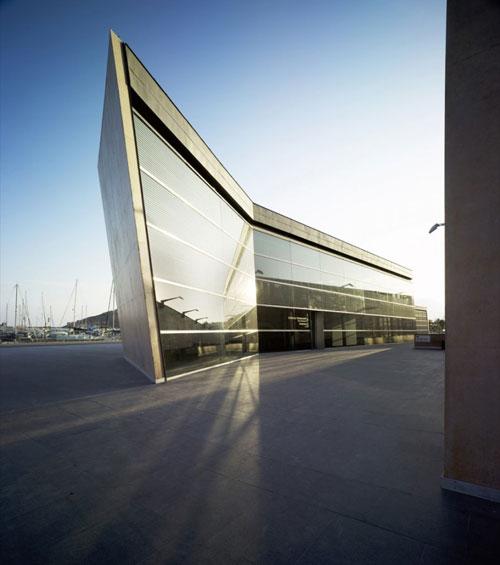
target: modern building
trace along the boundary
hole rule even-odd
[[[266,351],[412,341],[415,330],[415,312],[411,287],[411,270],[253,203],[125,43],[111,33],[99,160],[99,175],[125,356],[155,382],[195,370]]]
[[[429,334],[429,323],[427,309],[425,306],[419,306],[415,305],[414,310],[415,308],[416,328],[416,334]]]

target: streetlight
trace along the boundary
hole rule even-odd
[[[434,232],[436,230],[441,226],[445,226],[445,223],[436,223],[430,228],[429,233],[429,234]]]
[[[177,299],[185,300],[184,299],[182,296],[176,296],[169,298],[160,300],[161,305],[164,306],[166,302]]]
[[[195,308],[193,309],[192,309],[184,311],[181,313],[182,317],[186,317],[186,314],[194,311],[199,311],[199,309]]]
[[[209,318],[207,317],[202,317],[195,319],[194,322],[199,322],[201,320],[206,320]]]

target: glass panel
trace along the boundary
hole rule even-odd
[[[306,267],[294,265],[293,263],[292,268],[292,277],[293,281],[299,284],[307,286],[316,286],[321,288],[322,284],[320,271],[311,269]]]
[[[252,238],[248,228],[235,235],[241,239],[242,244],[232,239],[221,230],[195,211],[145,175],[142,175],[143,183],[143,189],[147,221],[153,225],[148,228],[157,232],[171,234],[199,249],[251,274],[253,270]],[[250,245],[249,250],[243,245]]]
[[[286,350],[309,349],[312,347],[311,332],[310,331],[293,332],[262,332],[259,336],[259,351],[277,351]]]
[[[257,329],[257,320],[256,305],[244,304],[240,302],[229,299],[224,299],[224,329]]]
[[[320,267],[323,272],[327,272],[332,273],[344,279],[345,271],[344,267],[345,263],[345,259],[335,256],[320,252]]]
[[[167,376],[202,368],[254,353],[258,350],[258,332],[248,333],[201,333],[165,334],[160,335]]]
[[[227,233],[235,240],[245,243],[253,248],[253,236],[247,242],[249,234],[251,235],[251,229],[247,223],[233,210],[227,206],[223,205],[221,209],[222,224],[221,225],[223,230]]]
[[[269,279],[278,279],[287,281],[291,281],[292,277],[291,269],[291,265],[292,264],[256,255],[255,258],[255,272],[257,277],[261,277]]]
[[[182,287],[155,281],[155,289],[160,330],[190,331],[211,330],[219,330],[223,328],[224,312],[224,298]]]
[[[146,170],[168,188],[187,201],[206,216],[213,220],[217,225],[221,225],[221,208],[222,202],[220,198],[201,177],[190,168],[179,155],[148,127],[141,119],[134,115],[134,123],[136,134],[139,159],[140,166]]]
[[[345,278],[343,275],[326,272],[321,272],[321,280],[323,288],[327,290],[340,291],[345,287]]]
[[[235,273],[234,269],[207,255],[153,229],[149,229],[150,250],[153,266],[153,273],[155,277],[204,290],[221,294],[225,294],[230,286]],[[253,284],[252,280],[242,272],[237,275],[249,278],[249,288]]]
[[[286,285],[273,282],[263,281],[257,280],[257,300],[258,304],[264,304],[282,306],[293,306],[293,300],[292,295],[293,287]]]
[[[258,307],[258,311],[259,329],[268,330],[289,329],[289,322],[288,317],[293,315],[293,310],[284,308]]]
[[[258,230],[254,230],[254,239],[255,253],[261,254],[286,261],[291,262],[291,255],[290,242],[277,236],[273,236]]]
[[[326,310],[342,311],[346,311],[346,298],[344,295],[338,294],[329,293],[325,293],[324,298],[324,306]]]
[[[317,269],[320,270],[320,256],[319,252],[308,247],[295,243],[291,243],[291,259],[293,263]]]

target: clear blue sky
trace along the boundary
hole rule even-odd
[[[427,236],[428,226],[443,219],[443,157],[445,0],[243,1],[131,1],[41,1],[2,0],[0,4],[1,28],[1,282],[0,319],[4,321],[6,301],[13,314],[12,287],[17,281],[27,293],[32,319],[41,319],[40,297],[42,290],[59,323],[76,277],[80,280],[79,313],[85,304],[89,314],[106,310],[111,277],[96,165],[100,131],[109,28],[128,43],[253,200],[414,269],[416,301],[430,306],[432,317],[444,314],[443,232]]]

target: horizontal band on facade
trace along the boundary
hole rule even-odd
[[[372,314],[359,312],[343,311],[336,310],[322,309],[310,307],[286,306],[257,303],[257,307],[264,307],[286,309],[302,310],[307,311],[336,313],[337,314],[343,314],[365,316],[377,317],[388,318],[405,319],[415,321],[415,317],[408,317],[385,314]]]
[[[328,294],[332,294],[354,298],[362,300],[372,300],[386,304],[392,304],[397,306],[401,306],[409,308],[413,308],[415,306],[396,302],[387,301],[380,299],[370,297],[360,296],[352,294],[346,293],[314,287],[302,285],[294,283],[286,282],[280,279],[270,279],[262,277],[256,277],[256,281],[263,281],[272,283],[276,284],[280,284],[292,287],[303,288],[308,290],[312,290]],[[377,291],[368,291],[371,292],[379,292]]]
[[[251,334],[256,333],[260,330],[254,329],[250,330],[244,329],[239,330],[229,329],[223,330],[160,330],[160,334],[164,335],[177,334],[225,334],[229,333],[242,334]]]
[[[258,332],[261,333],[277,333],[290,332],[297,333],[295,332],[310,333],[312,329],[259,329]]]
[[[160,334],[164,335],[183,334],[224,334],[228,333],[243,334],[266,333],[277,333],[290,332],[294,333],[298,332],[305,333],[310,333],[313,329],[260,329],[256,330],[160,330]],[[362,333],[410,333],[414,334],[416,330],[399,330],[381,329],[367,330],[354,328],[352,329],[338,330],[324,329],[323,332],[336,333],[351,333],[355,332]]]
[[[351,329],[324,329],[323,332],[336,333],[348,333],[355,332],[362,333],[360,332],[379,333],[404,333],[406,332],[414,334],[416,330],[402,330],[380,329],[360,329],[355,328]]]

